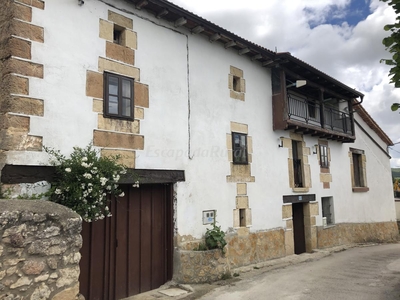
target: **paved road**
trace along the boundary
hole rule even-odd
[[[259,274],[255,276],[246,278],[229,286],[223,286],[201,297],[202,300],[258,300],[273,299],[298,300],[302,299],[313,300],[339,300],[343,299],[382,300],[400,299],[400,244],[379,245],[353,248],[345,251],[336,253],[317,261],[307,262]]]

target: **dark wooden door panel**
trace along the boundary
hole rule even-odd
[[[80,283],[80,290],[87,300],[97,300],[120,299],[156,288],[172,278],[172,273],[172,189],[171,185],[143,185],[139,189],[128,186],[124,187],[125,196],[111,201],[110,209],[113,217],[91,223],[84,223],[82,234],[84,240],[82,252]]]
[[[292,203],[293,223],[294,245],[295,254],[300,254],[306,252],[305,232],[304,229],[304,220],[303,203]]]
[[[129,192],[125,190],[125,196],[121,198],[115,200],[116,204],[115,217],[116,231],[115,250],[115,298],[118,299],[123,298],[129,296],[128,292],[129,280],[128,272],[127,268],[130,254],[128,250],[129,234],[131,230],[129,227],[128,218],[129,206],[130,202],[128,196],[129,196]],[[136,199],[132,199],[133,203]]]
[[[165,220],[166,222],[165,213],[165,202],[162,197],[164,193],[163,186],[159,186],[153,190],[152,199],[153,206],[152,207],[152,230],[151,234],[152,238],[152,261],[151,259],[152,267],[152,282],[151,284],[152,288],[156,288],[162,284],[166,277],[166,266],[165,264],[167,259],[166,244],[166,231]]]
[[[140,223],[141,224],[140,216],[141,212],[141,201],[134,201],[131,206],[129,210],[129,219],[128,217],[129,224],[129,228],[131,228],[130,237],[128,244],[128,252],[131,254],[129,258],[128,264],[128,269],[130,281],[129,288],[129,295],[135,295],[141,292],[140,286],[141,278],[140,271],[141,235],[140,233],[141,229]],[[134,199],[140,199],[140,189],[135,188],[135,189],[130,190],[131,198]]]

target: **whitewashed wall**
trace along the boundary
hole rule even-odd
[[[179,234],[201,237],[207,226],[202,225],[202,210],[217,209],[217,220],[224,230],[233,226],[233,211],[235,207],[236,183],[227,183],[226,177],[230,172],[230,164],[227,157],[226,134],[230,132],[230,121],[248,124],[249,135],[253,140],[253,160],[251,167],[255,182],[246,184],[252,216],[252,231],[263,230],[286,226],[282,219],[282,195],[293,195],[288,176],[288,149],[278,147],[279,136],[289,137],[289,132],[272,130],[272,104],[270,70],[231,49],[226,49],[219,43],[211,43],[202,35],[192,35],[184,29],[178,29],[142,11],[135,10],[124,2],[108,0],[116,6],[134,14],[121,12],[99,1],[88,1],[82,6],[71,0],[46,1],[46,10],[33,10],[34,23],[45,27],[45,44],[33,44],[33,61],[44,64],[45,80],[31,79],[30,96],[45,99],[45,117],[31,117],[31,134],[43,136],[43,145],[57,148],[67,155],[74,146],[86,146],[92,139],[93,129],[97,128],[97,115],[92,110],[92,98],[86,96],[86,70],[97,70],[99,56],[105,57],[105,41],[98,37],[100,18],[107,19],[108,8],[133,19],[133,30],[137,32],[139,48],[135,52],[136,67],[140,68],[141,82],[149,85],[150,97],[150,107],[145,110],[145,118],[141,122],[141,134],[145,136],[144,150],[137,152],[136,167],[142,169],[168,169],[185,170],[186,181],[177,184],[177,225]],[[320,181],[317,155],[311,154],[308,159],[311,168],[312,184],[309,193],[316,194],[317,201],[326,196],[333,196],[336,222],[374,222],[395,220],[395,214],[388,157],[356,126],[357,141],[353,144],[344,144],[330,140],[332,184],[330,189],[323,189]],[[349,147],[363,149],[367,157],[368,185],[371,191],[364,193],[353,193],[351,187]],[[246,83],[246,101],[230,99],[227,79],[231,65],[243,70]],[[48,164],[47,157],[44,153],[26,153],[16,152],[9,154],[9,163],[22,164]],[[304,139],[309,148],[318,143],[317,139],[306,135]],[[357,119],[384,148],[384,144],[363,121]],[[322,225],[321,205],[317,225]]]

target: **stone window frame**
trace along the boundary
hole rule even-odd
[[[306,147],[306,143],[304,142],[303,135],[297,133],[291,132],[289,133],[290,137],[289,138],[281,137],[280,138],[283,148],[288,148],[288,157],[289,185],[294,193],[307,193],[312,186],[311,175],[311,170],[308,157],[310,154],[310,148]],[[293,151],[292,147],[293,145],[293,141],[297,141],[301,155],[301,170],[303,177],[303,187],[299,187],[295,186],[294,173],[294,168]]]
[[[109,72],[104,72],[104,117],[111,118],[122,119],[127,120],[134,121],[134,80],[133,78]],[[118,94],[116,95],[118,99],[118,113],[114,114],[109,112],[109,98],[110,94],[109,87],[109,79],[113,77],[118,79]],[[122,114],[122,103],[124,99],[129,99],[130,103],[130,114],[129,116]],[[123,94],[122,82],[127,80],[130,84],[131,89],[129,97],[124,97]]]
[[[350,148],[349,147],[350,167],[351,171],[352,189],[353,192],[365,192],[370,191],[367,184],[366,167],[366,158],[365,151],[360,149]]]
[[[233,66],[230,66],[230,71],[228,79],[228,87],[230,91],[230,98],[236,99],[238,100],[245,101],[245,94],[246,90],[245,83],[244,74],[243,70]]]
[[[248,153],[248,144],[247,140],[248,138],[247,134],[243,133],[235,132],[231,132],[232,138],[232,160],[233,164],[240,164],[245,165],[249,164]],[[244,141],[245,146],[240,145],[238,148],[236,145],[235,140],[235,136],[239,136],[241,142]],[[244,161],[240,161],[237,159],[238,157],[237,153],[239,152],[240,156],[242,156],[242,151],[246,152],[245,153]]]
[[[331,156],[328,141],[324,140],[318,140],[318,145],[316,145],[317,149],[317,156],[320,168],[320,180],[323,184],[323,188],[325,189],[329,189],[330,187],[330,182],[332,182],[332,176],[330,173]]]

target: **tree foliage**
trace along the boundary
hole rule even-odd
[[[386,50],[393,56],[389,59],[382,59],[381,62],[383,62],[387,65],[392,66],[389,72],[390,82],[394,84],[396,88],[400,88],[400,0],[381,0],[382,2],[386,2],[392,7],[396,14],[396,21],[392,24],[388,24],[384,26],[384,30],[390,32],[390,35],[384,38],[382,42],[386,48]],[[391,107],[392,111],[397,111],[400,107],[400,103],[393,103]]]

